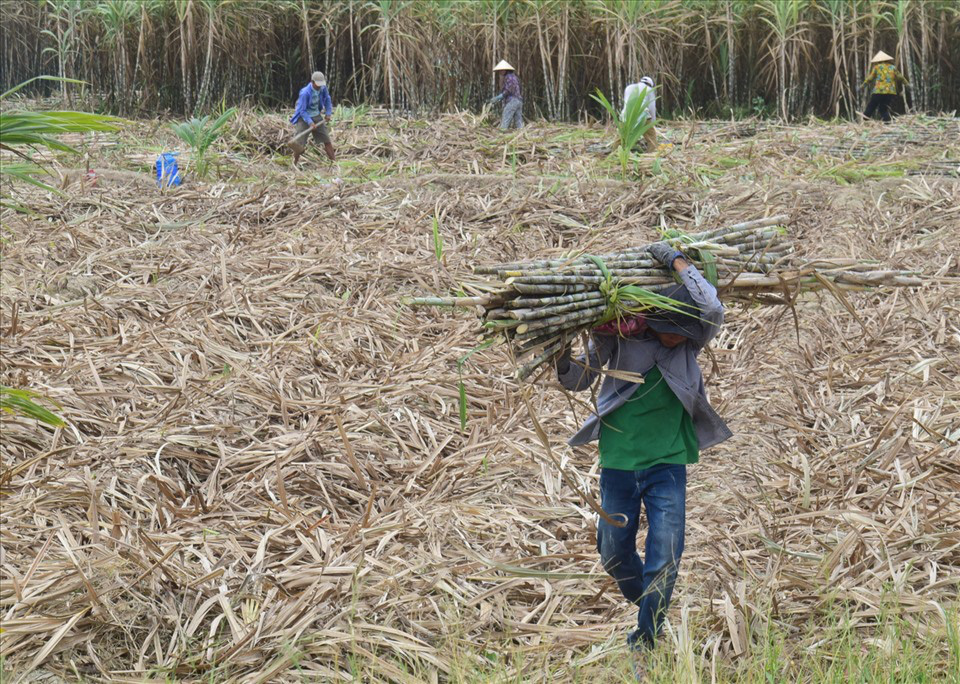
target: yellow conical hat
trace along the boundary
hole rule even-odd
[[[493,71],[501,71],[506,70],[515,71],[514,67],[512,67],[506,60],[502,60],[494,67]]]
[[[889,61],[893,61],[894,58],[882,51],[878,51],[874,57],[872,58],[871,63],[875,63]]]

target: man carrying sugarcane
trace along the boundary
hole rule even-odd
[[[335,151],[330,138],[328,128],[332,114],[332,100],[327,87],[324,73],[317,71],[312,74],[311,81],[300,90],[295,111],[290,121],[295,127],[295,135],[289,144],[294,153],[293,162],[297,166],[300,157],[305,152],[307,139],[311,135],[318,144],[322,142],[329,161],[335,161]],[[324,111],[323,122],[319,123],[321,105]]]
[[[568,443],[573,446],[599,439],[601,508],[612,519],[623,522],[621,527],[600,519],[597,531],[597,547],[605,571],[613,577],[625,598],[638,607],[637,627],[626,637],[629,648],[637,652],[652,647],[661,629],[677,576],[679,562],[684,547],[686,466],[698,462],[700,450],[716,445],[732,435],[728,427],[708,403],[697,356],[723,324],[723,308],[713,287],[679,251],[662,241],[647,248],[655,260],[678,274],[679,283],[662,292],[677,303],[676,311],[652,310],[642,317],[614,324],[608,335],[595,331],[587,353],[572,361],[568,345],[555,360],[559,381],[571,392],[589,389],[599,375],[605,374],[596,403],[596,411]],[[645,509],[647,528],[643,557],[637,552],[636,540],[640,524],[641,508]]]
[[[872,118],[874,113],[878,112],[883,122],[891,122],[890,107],[896,96],[898,83],[908,84],[907,80],[896,68],[893,63],[893,57],[882,51],[878,51],[871,61],[873,66],[862,86],[866,86],[872,82],[873,88],[871,97],[863,114],[864,118]]]
[[[523,101],[520,83],[513,67],[503,59],[494,67],[494,71],[503,73],[501,82],[502,86],[502,92],[490,100],[490,105],[503,101],[504,103],[500,128],[504,130],[511,128],[521,129],[523,127],[522,112]]]
[[[656,97],[653,79],[649,76],[645,76],[637,83],[631,84],[626,87],[623,98],[623,108],[621,112],[621,120],[626,118],[628,104],[632,98],[637,97],[643,98],[642,106],[651,125],[644,134],[643,138],[648,152],[655,152],[657,148],[657,138],[655,129],[653,125],[656,120]]]

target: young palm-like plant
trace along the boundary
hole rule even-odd
[[[601,104],[615,123],[619,143],[617,153],[620,162],[622,178],[626,180],[629,161],[632,150],[654,124],[649,118],[644,103],[646,90],[631,98],[627,102],[622,117],[613,104],[606,98],[602,92],[598,89],[595,94],[591,94],[591,98]]]
[[[82,112],[63,111],[33,112],[14,109],[0,112],[0,149],[9,151],[20,157],[22,162],[0,164],[0,174],[6,177],[34,184],[47,190],[56,190],[36,177],[47,172],[35,163],[23,148],[44,148],[78,154],[78,150],[58,140],[56,136],[63,133],[80,133],[117,130],[118,118]],[[41,76],[24,82],[0,95],[0,103],[32,82],[39,80],[63,81],[55,77]],[[83,83],[69,78],[69,83]]]
[[[185,122],[172,124],[171,127],[178,137],[192,148],[192,157],[193,169],[199,178],[206,177],[209,166],[207,155],[208,149],[219,137],[222,130],[226,124],[237,112],[237,107],[231,107],[214,120],[209,116],[195,117]]]

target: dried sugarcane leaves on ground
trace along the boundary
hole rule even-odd
[[[852,633],[890,650],[877,626],[897,614],[915,637],[937,639],[931,669],[945,677],[957,647],[941,636],[956,610],[960,557],[960,359],[959,179],[941,171],[958,158],[956,121],[902,119],[890,126],[667,123],[659,155],[636,155],[630,183],[619,180],[619,164],[589,148],[606,142],[603,128],[533,124],[519,133],[501,134],[465,114],[429,123],[358,116],[333,127],[341,161],[330,167],[312,152],[296,171],[280,151],[283,117],[243,112],[213,158],[208,180],[161,191],[151,182],[155,154],[176,144],[166,127],[145,123],[83,141],[98,179],[93,187],[69,159],[49,158],[63,196],[19,186],[10,190],[34,215],[3,213],[0,382],[48,396],[68,425],[54,430],[17,415],[2,415],[0,591],[3,669],[13,678],[43,676],[72,680],[329,681],[618,681],[630,612],[597,562],[593,512],[552,463],[520,394],[524,391],[568,479],[596,495],[598,473],[593,450],[563,446],[588,408],[570,404],[548,376],[520,386],[503,347],[476,350],[480,333],[475,313],[403,306],[403,297],[480,295],[489,283],[473,267],[582,252],[607,254],[656,240],[661,227],[696,233],[766,216],[787,215],[792,242],[802,257],[853,258],[928,276],[918,288],[798,295],[790,307],[734,304],[705,364],[710,398],[737,434],[690,469],[687,547],[664,648],[702,677],[735,682],[740,664],[765,648],[764,630],[779,629],[799,655],[830,637],[815,628],[840,612]],[[785,678],[811,681],[798,655],[777,662]]]

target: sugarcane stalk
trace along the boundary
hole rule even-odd
[[[601,299],[604,297],[598,292],[584,292],[574,294],[557,296],[537,297],[529,297],[519,298],[506,302],[506,307],[511,308],[523,308],[541,306],[549,306],[596,299]]]
[[[505,282],[509,286],[516,284],[544,284],[559,285],[574,284],[591,283],[595,284],[603,282],[604,278],[585,275],[575,274],[576,275],[554,274],[552,275],[539,275],[521,276],[507,279]]]
[[[494,331],[505,330],[519,327],[523,322],[519,320],[509,319],[494,319],[492,320],[486,320],[483,324],[483,328],[488,331]]]
[[[516,331],[517,335],[522,335],[528,332],[550,328],[556,326],[568,327],[571,324],[589,320],[591,321],[601,318],[608,308],[604,305],[601,306],[530,321],[525,321],[516,327]]]
[[[825,276],[835,282],[857,285],[884,285],[913,287],[922,285],[924,281],[919,277],[895,271],[882,271],[862,272],[845,271]]]
[[[566,313],[595,307],[605,301],[602,295],[600,298],[581,301],[549,307],[522,309],[515,309],[507,312],[510,317],[518,320],[525,321],[533,320],[550,317]]]
[[[569,270],[565,269],[561,272],[545,270],[515,271],[505,272],[507,284],[514,282],[538,282],[534,278],[555,278],[559,276],[591,276],[602,275],[602,271],[592,264],[588,266],[579,266]],[[670,273],[663,265],[649,261],[627,261],[619,262],[611,261],[604,263],[610,274],[623,277],[634,276],[648,276],[654,274]],[[779,256],[783,252],[757,252],[746,254],[738,252],[722,258],[727,261],[745,264],[756,260],[758,256],[774,254]],[[688,259],[694,263],[703,263],[700,259],[688,255]]]
[[[524,339],[517,348],[517,355],[522,356],[549,343],[553,340],[563,336],[564,333],[548,332],[536,337]]]
[[[445,306],[464,307],[481,306],[485,307],[502,304],[503,302],[501,298],[486,296],[480,296],[478,297],[405,297],[401,299],[402,303],[408,306]]]
[[[556,344],[548,347],[540,354],[532,360],[520,367],[517,371],[517,379],[524,380],[543,364],[562,351],[563,345],[562,340]]]
[[[690,234],[691,238],[697,240],[704,240],[711,239],[719,235],[749,231],[785,223],[789,220],[789,215],[785,214],[781,214],[770,217],[748,221],[726,227],[698,233]]]
[[[702,242],[707,241],[728,244],[733,244],[730,240],[756,234],[756,230],[782,224],[788,220],[789,216],[785,214],[778,215],[752,221],[746,221],[722,228],[686,235],[690,240]],[[549,259],[521,262],[520,261],[479,267],[474,272],[484,274],[495,275],[502,271],[508,271],[526,268],[556,268],[565,264],[592,263],[585,256],[572,256],[561,259]],[[648,247],[644,246],[612,254],[601,255],[600,259],[614,259],[620,256],[644,253]],[[763,231],[760,235],[770,237],[781,235],[780,231]]]
[[[512,285],[514,290],[524,295],[533,295],[537,294],[558,295],[578,293],[587,291],[587,285],[558,285],[540,284],[516,283]]]
[[[760,228],[780,223],[772,219],[784,219],[784,215],[763,220],[756,225],[740,224],[748,227],[736,230],[728,229],[686,236],[694,242],[681,241],[678,237],[667,240],[682,249],[702,248],[706,249],[723,250],[723,246],[729,246],[761,241],[784,240],[785,238],[780,231],[773,230],[756,232]],[[520,272],[527,272],[538,269],[542,270],[557,269],[566,266],[574,269],[579,265],[592,265],[592,261],[585,256],[560,259],[508,263],[487,267],[477,267],[475,273],[497,275],[510,278]],[[620,260],[643,261],[645,265],[655,265],[651,259],[637,259],[638,255],[646,255],[647,245],[616,253],[601,255],[599,258],[609,265],[616,265]]]
[[[594,327],[600,319],[598,315],[597,318],[593,320],[588,319],[584,321],[572,321],[568,324],[553,326],[549,328],[544,328],[539,330],[529,331],[522,333],[514,333],[511,339],[517,342],[527,341],[537,337],[544,336],[551,333],[556,335],[563,334],[573,334],[581,329]]]

